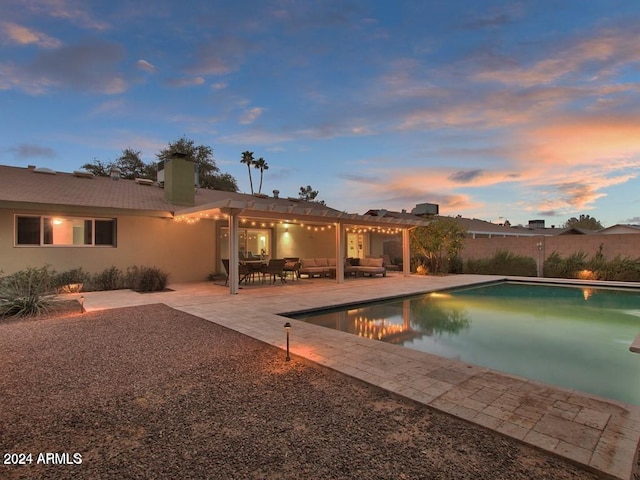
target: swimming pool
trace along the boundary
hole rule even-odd
[[[311,323],[437,355],[462,361],[573,389],[640,405],[640,355],[629,352],[629,346],[640,331],[640,293],[632,290],[545,285],[505,282],[497,284],[427,294],[342,308],[297,314],[289,316]]]

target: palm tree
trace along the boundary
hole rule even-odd
[[[255,168],[260,170],[260,175],[259,192],[257,193],[261,193],[261,191],[263,180],[263,173],[264,171],[269,169],[269,167],[265,160],[261,157],[253,163]]]
[[[253,194],[254,193],[251,173],[251,166],[255,165],[255,161],[253,157],[253,152],[247,151],[243,152],[242,155],[241,163],[246,164],[248,169],[249,175],[251,193]]]

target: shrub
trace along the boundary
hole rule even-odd
[[[544,261],[544,276],[554,278],[578,278],[581,272],[587,269],[586,253],[582,252],[576,252],[570,255],[566,258],[562,258],[558,252],[554,252]]]
[[[562,258],[558,252],[554,251],[551,255],[548,256],[543,265],[543,274],[545,277],[556,278],[560,278],[561,274],[560,273],[562,269]]]
[[[168,274],[156,267],[134,266],[127,269],[127,273],[125,279],[126,287],[138,292],[147,292],[160,291],[164,290],[167,284]]]
[[[640,281],[640,259],[632,259],[628,257],[624,257],[617,256],[612,260],[603,264],[598,272],[600,279],[611,281]]]
[[[69,285],[84,284],[91,280],[91,275],[83,270],[82,268],[77,268],[56,274],[53,278],[53,286],[59,291],[69,291]]]
[[[122,288],[125,288],[124,283],[124,277],[122,271],[116,267],[113,266],[95,275],[90,279],[90,286],[84,290],[114,290]]]
[[[535,259],[525,256],[517,255],[507,251],[500,251],[495,253],[493,257],[475,260],[471,259],[467,261],[464,270],[465,273],[479,274],[527,276],[537,276],[537,269]]]
[[[463,272],[463,266],[464,262],[463,261],[460,257],[456,255],[456,256],[452,257],[449,262],[449,273],[454,274],[459,274]]]
[[[567,257],[564,263],[564,267],[562,272],[564,278],[577,278],[579,272],[586,269],[586,263],[587,254],[583,252],[575,252]]]
[[[0,317],[11,316],[30,316],[45,313],[51,309],[55,302],[55,297],[52,290],[54,272],[46,266],[39,268],[29,268],[0,279]]]

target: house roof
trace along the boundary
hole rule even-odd
[[[235,209],[243,215],[270,218],[292,217],[312,221],[332,222],[338,219],[347,220],[355,224],[386,224],[415,226],[424,223],[419,219],[408,220],[376,218],[366,215],[351,214],[337,210],[316,202],[309,202],[293,198],[276,198],[263,195],[253,195],[217,190],[197,189],[193,207],[169,204],[165,199],[164,191],[158,183],[144,184],[124,179],[114,180],[108,177],[87,176],[87,174],[56,172],[46,169],[25,168],[0,165],[0,208],[19,205],[31,209],[44,205],[51,207],[69,207],[89,209],[114,209],[132,212],[139,212],[155,216],[198,217],[207,216]]]
[[[623,232],[628,233],[640,233],[640,225],[634,224],[617,224],[610,227],[604,228],[597,233],[602,233],[606,234],[614,232],[615,233],[619,233]]]

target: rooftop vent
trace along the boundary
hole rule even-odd
[[[534,220],[529,220],[528,224],[528,228],[533,229],[540,229],[545,228],[545,220],[537,219],[532,219]]]
[[[110,178],[113,180],[119,180],[121,177],[121,171],[120,169],[116,167],[112,167],[110,170]]]
[[[439,204],[423,203],[421,204],[417,204],[415,208],[412,209],[411,213],[415,215],[421,216],[438,215],[439,213]]]
[[[94,178],[94,174],[90,172],[86,171],[81,171],[77,170],[79,171],[73,171],[73,175],[76,177],[81,178]]]
[[[279,198],[279,192],[280,194],[279,190],[273,190],[273,198]]]
[[[135,178],[135,182],[141,185],[153,185],[154,181],[150,179],[140,178]]]
[[[40,168],[35,168],[34,167],[33,172],[38,173],[53,175],[57,174],[56,173],[54,170],[44,167],[38,167]]]

